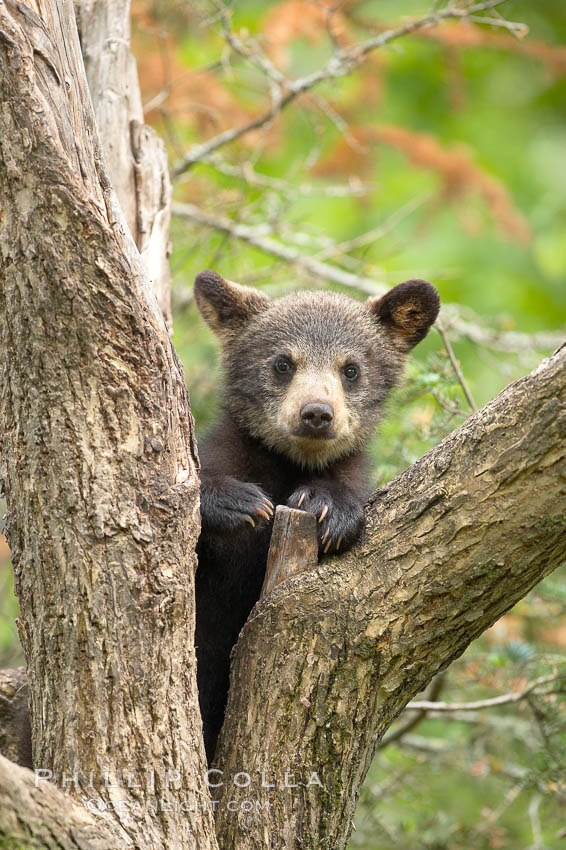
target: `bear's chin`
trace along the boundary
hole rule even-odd
[[[349,441],[338,437],[328,435],[324,436],[310,437],[292,435],[290,440],[288,436],[284,445],[275,447],[296,464],[301,467],[321,470],[350,453],[354,448]]]
[[[309,432],[307,427],[303,426],[298,428],[292,432],[290,436],[294,438],[298,438],[314,445],[323,441],[334,440],[337,436],[334,431],[329,431],[318,433]]]

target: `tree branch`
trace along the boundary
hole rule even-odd
[[[368,295],[384,294],[388,287],[383,283],[372,278],[352,273],[324,261],[319,257],[326,255],[326,250],[315,256],[306,256],[300,251],[262,233],[260,229],[236,222],[226,216],[210,213],[190,203],[173,202],[172,207],[173,214],[238,239],[269,255],[277,258],[301,270],[312,278],[346,287]],[[566,331],[549,331],[530,333],[511,331],[499,331],[483,326],[470,309],[463,309],[457,304],[444,304],[441,309],[441,319],[455,336],[466,338],[480,346],[503,352],[535,352],[555,349],[563,342]]]
[[[410,715],[398,727],[384,736],[375,749],[383,749],[390,744],[401,740],[409,733],[413,731],[418,725],[430,715],[427,709],[421,709]],[[428,702],[436,704],[445,684],[446,674],[446,670],[434,677],[429,687]],[[411,707],[410,703],[404,711],[408,711]]]
[[[100,812],[93,814],[62,791],[47,781],[38,782],[31,771],[20,767],[0,755],[0,846],[9,850],[23,848],[47,848],[54,850],[112,850],[122,846],[128,846],[126,836]]]
[[[477,410],[477,406],[465,379],[459,363],[455,355],[452,347],[441,321],[437,320],[435,326],[439,333],[442,339],[451,364],[459,384],[470,407],[471,411]]]
[[[216,828],[220,844],[238,850],[255,850],[270,845],[298,848],[327,846],[338,849],[345,847],[357,796],[377,742],[408,701],[521,597],[566,558],[566,346],[525,378],[515,382],[408,470],[373,496],[368,507],[366,538],[356,550],[284,582],[255,607],[235,651],[226,720],[219,743],[217,763],[226,778],[239,770],[276,784],[275,789],[253,784],[253,795],[268,814],[255,822],[224,810],[225,802],[251,796],[250,786],[241,790],[227,782],[219,791]],[[284,775],[298,787],[282,789]],[[322,785],[309,780],[314,772]]]
[[[510,693],[487,699],[461,703],[455,702],[443,702],[424,700],[413,701],[407,705],[407,709],[427,712],[432,711],[440,713],[447,712],[475,711],[482,709],[517,703],[530,695],[535,694],[543,696],[563,692],[564,688],[555,689],[549,689],[541,686],[560,681],[559,673],[554,673],[550,675],[540,677],[530,682],[520,691]]]
[[[386,286],[371,279],[356,275],[311,257],[305,256],[299,251],[272,238],[258,233],[257,229],[234,221],[224,216],[213,215],[190,203],[173,202],[172,209],[173,214],[224,233],[247,243],[261,251],[300,268],[314,278],[360,290],[374,295],[386,291]]]
[[[208,156],[227,144],[236,141],[248,133],[269,124],[273,119],[299,96],[309,91],[322,82],[347,75],[370,53],[402,37],[422,29],[436,25],[442,21],[453,18],[464,19],[503,4],[504,0],[488,0],[465,8],[452,6],[441,11],[407,23],[395,29],[386,31],[346,50],[336,51],[322,69],[293,81],[286,81],[274,67],[270,61],[267,67],[264,61],[260,66],[267,73],[270,80],[276,83],[282,94],[272,98],[271,106],[254,119],[236,128],[228,129],[202,144],[193,146],[173,167],[172,172],[173,179],[177,178],[198,161]],[[238,38],[238,50],[244,53],[244,47]]]
[[[362,197],[368,194],[369,186],[357,177],[351,178],[346,183],[330,185],[303,182],[299,185],[294,184],[290,181],[261,173],[254,170],[252,163],[248,160],[243,161],[240,165],[230,163],[219,154],[214,154],[201,160],[199,164],[208,166],[223,175],[241,180],[252,187],[260,187],[287,195],[292,192],[301,197],[317,195],[332,197]]]

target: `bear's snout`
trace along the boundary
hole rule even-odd
[[[323,433],[329,429],[334,419],[334,413],[332,407],[327,404],[319,402],[311,402],[303,406],[300,412],[300,416],[302,424],[315,433]]]

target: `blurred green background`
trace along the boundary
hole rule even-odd
[[[366,293],[309,275],[299,258],[318,258],[326,267],[389,286],[414,276],[433,280],[447,309],[442,322],[475,406],[482,406],[510,381],[528,372],[557,345],[566,322],[566,11],[564,0],[508,2],[486,14],[492,23],[453,21],[406,36],[375,52],[347,76],[322,83],[288,107],[268,125],[220,148],[212,160],[195,164],[175,181],[175,198],[206,212],[220,227],[225,219],[244,226],[252,238],[268,239],[299,256],[293,264],[218,229],[175,216],[172,223],[174,343],[184,362],[198,436],[215,416],[219,384],[216,345],[194,307],[191,288],[195,273],[210,266],[228,278],[260,287],[274,296],[305,287],[332,287],[362,299]],[[565,572],[564,567],[537,588],[481,639],[435,684],[437,699],[466,702],[520,690],[539,675],[556,679],[515,705],[424,718],[377,754],[361,796],[350,848],[455,850],[473,848],[561,848],[566,841]],[[270,86],[260,62],[293,79],[320,69],[333,53],[444,5],[420,0],[235,2],[224,17],[217,4],[133,0],[133,37],[148,122],[164,137],[173,164],[191,148],[229,128],[247,124],[270,107]],[[418,349],[371,450],[376,485],[396,475],[465,419],[471,409],[440,336],[435,330]],[[8,551],[0,548],[0,664],[5,667],[20,663]],[[243,47],[244,57],[228,45],[223,20]],[[397,729],[417,714],[404,712]],[[497,15],[527,27],[503,25]]]

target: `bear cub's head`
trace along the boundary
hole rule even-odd
[[[408,352],[425,337],[439,311],[439,297],[433,285],[420,279],[399,284],[382,297],[370,297],[364,304],[341,294],[319,291],[296,292],[274,301],[259,291],[230,282],[207,269],[195,277],[195,299],[201,313],[221,342],[225,381],[223,406],[239,428],[302,467],[321,470],[335,461],[362,448],[376,428],[387,394],[399,381]]]

